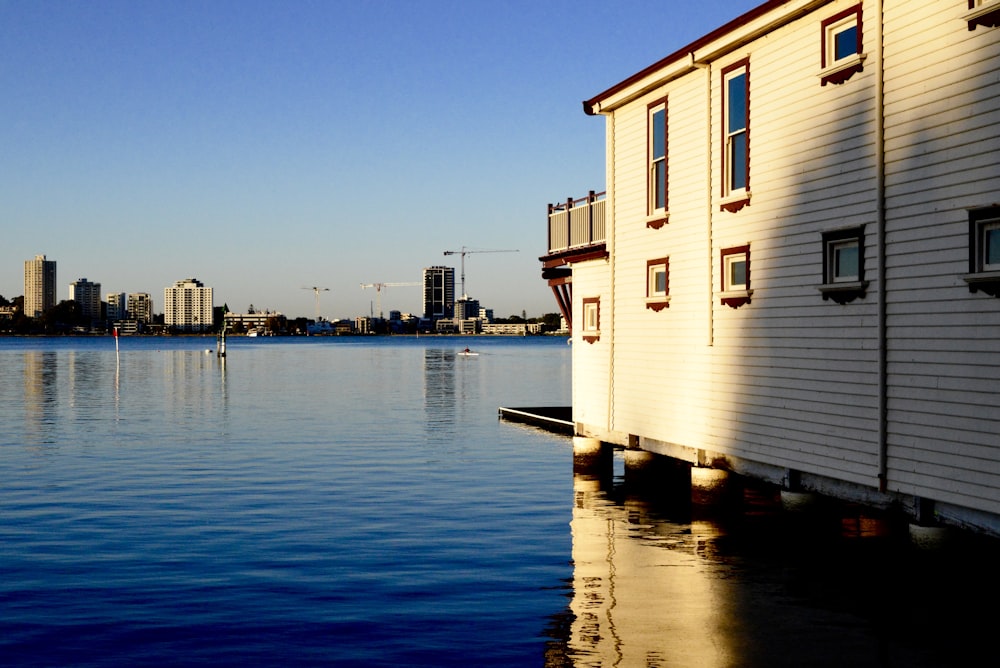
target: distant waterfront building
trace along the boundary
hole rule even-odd
[[[173,328],[183,331],[197,332],[209,330],[213,325],[213,289],[194,278],[188,278],[176,282],[173,286],[164,289],[164,325],[169,328]]]
[[[80,309],[81,315],[92,323],[101,319],[101,283],[92,282],[85,278],[81,278],[76,281],[69,284],[68,299],[75,301]]]
[[[106,304],[106,319],[113,322],[127,318],[127,309],[126,294],[121,291],[116,293],[107,293],[105,298]]]
[[[47,310],[56,305],[56,262],[47,260],[45,255],[36,255],[34,260],[24,261],[24,314],[29,317],[36,318],[40,316]]]
[[[424,290],[423,307],[424,317],[433,321],[445,318],[451,319],[454,315],[455,292],[454,287],[454,267],[434,266],[423,269],[423,284]]]
[[[458,320],[480,319],[480,304],[478,300],[472,299],[466,297],[455,302],[454,313],[454,317]]]
[[[144,324],[148,324],[152,322],[153,306],[151,296],[147,293],[129,293],[127,303],[127,310],[128,318]]]

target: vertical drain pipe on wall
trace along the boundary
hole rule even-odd
[[[707,346],[714,347],[714,312],[713,289],[714,276],[713,263],[713,247],[714,243],[713,232],[713,225],[714,213],[712,203],[712,174],[713,170],[712,157],[712,130],[711,85],[712,70],[710,62],[701,63],[696,60],[694,52],[689,52],[691,66],[705,71],[705,173],[707,246],[707,270],[709,302],[707,313]]]
[[[878,483],[880,493],[887,491],[888,459],[888,364],[887,321],[886,252],[885,153],[884,46],[884,11],[883,0],[877,0],[876,7],[878,21],[876,50],[878,58],[878,66],[876,72],[876,179],[878,290],[877,288],[878,384]]]
[[[614,430],[614,387],[615,335],[615,251],[614,242],[617,225],[617,219],[615,207],[615,183],[616,161],[615,149],[616,113],[614,109],[607,117],[606,157],[607,173],[607,182],[605,190],[605,241],[609,266],[608,301],[608,363],[607,412],[606,422],[608,434],[612,434]]]

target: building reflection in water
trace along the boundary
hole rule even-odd
[[[552,645],[546,653],[546,666],[695,666],[702,668],[737,666],[921,666],[962,665],[977,651],[975,643],[954,643],[955,638],[981,632],[988,639],[991,616],[978,613],[977,599],[1000,595],[1000,581],[992,565],[1000,554],[996,540],[965,536],[961,541],[931,550],[914,545],[898,516],[853,506],[818,501],[813,505],[791,507],[778,489],[709,469],[662,468],[663,458],[625,451],[614,456],[614,472],[609,462],[592,460],[574,469],[574,501],[571,525],[574,570],[568,620],[554,620],[566,643],[560,651]],[[958,571],[975,581],[976,587],[954,587],[953,574]]]
[[[23,357],[24,426],[25,442],[34,444],[54,442],[54,438],[49,432],[49,426],[54,425],[56,421],[58,405],[58,375],[57,354],[52,351],[26,351]]]
[[[423,390],[425,415],[424,423],[429,434],[433,434],[435,439],[445,439],[455,433],[457,420],[456,379],[456,355],[454,350],[428,347],[424,352],[423,368],[424,386]]]

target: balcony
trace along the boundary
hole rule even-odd
[[[605,230],[606,193],[590,192],[585,198],[569,199],[563,204],[548,204],[548,254],[539,258],[543,265],[542,276],[548,283],[553,292],[560,310],[568,326],[572,328],[572,263],[607,257]]]
[[[605,212],[606,194],[592,191],[586,197],[578,199],[568,199],[565,203],[548,205],[548,256],[575,256],[579,251],[593,250],[595,246],[603,246],[605,241]]]

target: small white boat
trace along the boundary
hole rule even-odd
[[[479,354],[478,352],[474,352],[467,348],[464,350],[459,352],[458,355],[461,356],[478,356]]]

